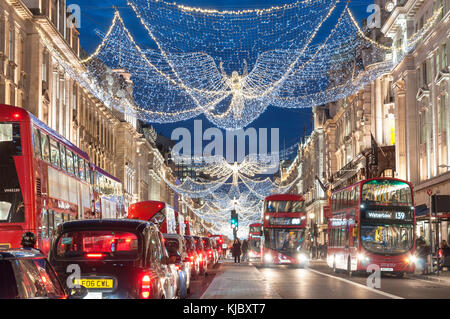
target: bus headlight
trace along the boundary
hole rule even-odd
[[[266,253],[264,256],[264,259],[266,263],[271,263],[273,261],[272,256],[270,253]]]
[[[368,257],[361,253],[360,252],[357,256],[358,260],[362,263],[365,263],[370,261],[369,257]]]
[[[416,264],[417,260],[417,257],[415,255],[411,255],[411,256],[405,258],[404,260],[406,264]]]
[[[298,261],[301,263],[306,263],[308,261],[308,257],[304,254],[300,253],[302,254],[298,254],[297,257]]]

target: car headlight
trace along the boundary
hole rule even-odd
[[[417,258],[415,255],[412,255],[410,258],[411,263],[416,263],[418,259]]]
[[[264,255],[264,258],[265,262],[269,263],[273,261],[271,254],[268,253]]]
[[[299,262],[303,263],[308,261],[308,257],[304,254],[298,254],[297,258]]]

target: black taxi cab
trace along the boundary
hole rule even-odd
[[[15,249],[13,250],[0,250],[0,299],[67,299],[68,295],[62,284],[58,278],[54,270],[45,257],[38,250],[32,249]]]
[[[57,229],[50,249],[49,260],[68,289],[83,287],[87,289],[86,299],[171,299],[176,298],[176,283],[171,275],[170,260],[161,238],[161,234],[155,225],[147,221],[118,219],[105,219],[101,220],[80,220],[63,223]]]

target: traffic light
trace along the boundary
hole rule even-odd
[[[233,229],[237,229],[238,227],[238,215],[236,211],[234,209],[231,213],[231,226]]]

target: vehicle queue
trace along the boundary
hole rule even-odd
[[[219,246],[215,237],[204,237],[162,232],[160,223],[136,219],[84,219],[65,222],[59,225],[53,235],[49,250],[48,261],[43,252],[37,249],[36,236],[30,232],[24,234],[21,244],[23,248],[7,249],[0,252],[0,271],[1,275],[0,299],[33,298],[116,299],[185,299],[192,291],[192,280],[204,280],[209,270],[218,264],[220,257]],[[40,289],[29,289],[31,284]],[[162,214],[161,220],[166,219],[166,215]],[[23,272],[27,275],[17,275]]]

